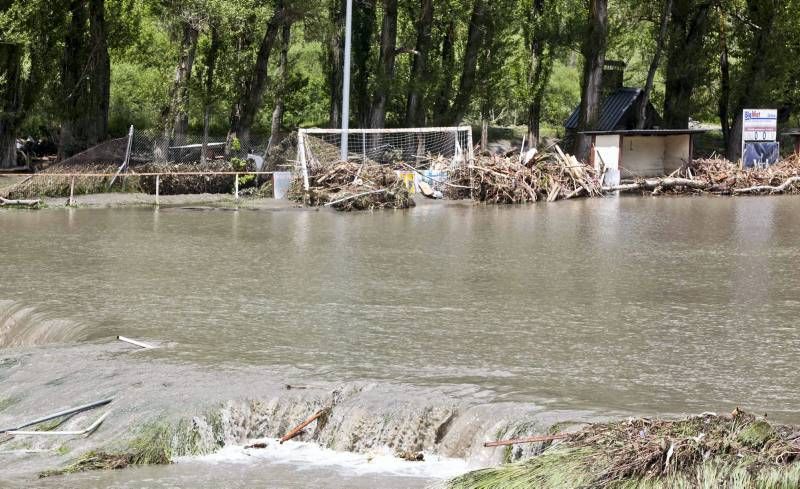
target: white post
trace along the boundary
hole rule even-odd
[[[160,175],[156,175],[155,186],[155,205],[158,206],[160,205],[159,201],[160,189]]]
[[[309,183],[307,162],[306,158],[305,141],[305,131],[301,129],[298,132],[298,161],[300,162],[303,179],[304,189],[307,193],[310,187]]]
[[[345,45],[343,75],[342,118],[341,147],[341,160],[345,162],[348,158],[348,141],[349,119],[350,87],[351,44],[352,42],[351,36],[352,26],[352,0],[347,0],[346,8]]]
[[[474,147],[471,127],[469,127],[468,132],[468,149],[467,153],[468,157],[468,163],[471,163],[470,164],[474,162]]]
[[[74,205],[74,190],[75,178],[74,174],[71,178],[70,187],[70,194],[68,202],[68,206],[70,206]]]
[[[366,133],[362,133],[362,148],[363,160],[365,163],[367,158],[366,155]]]
[[[238,202],[239,196],[239,186],[238,173],[236,173],[235,176],[235,200],[237,200]]]
[[[127,172],[129,163],[130,156],[132,145],[132,140],[134,131],[134,127],[132,124],[129,129],[128,140],[125,157],[123,165],[124,171]]]

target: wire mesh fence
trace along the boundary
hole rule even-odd
[[[473,159],[471,127],[444,127],[440,128],[379,129],[351,129],[347,135],[347,161],[389,166],[413,181],[422,181],[441,192],[454,171],[466,168]],[[298,136],[298,164],[305,180],[304,187],[308,188],[308,175],[323,172],[342,161],[341,155],[343,136],[341,130],[319,129],[300,129]]]
[[[0,191],[0,197],[11,200],[54,198],[67,198],[67,204],[75,204],[81,196],[112,193],[147,194],[154,196],[157,205],[159,196],[170,195],[211,194],[228,194],[235,198],[247,196],[262,197],[274,197],[273,172],[244,171],[240,172],[226,171],[211,172],[205,171],[194,172],[135,172],[120,174],[110,172],[104,173],[40,173],[21,176],[20,181]]]

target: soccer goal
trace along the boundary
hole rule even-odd
[[[467,126],[455,127],[408,128],[398,129],[350,129],[347,134],[348,161],[388,165],[399,171],[435,172],[442,175],[473,162],[473,149],[471,128]],[[298,149],[297,162],[303,175],[305,189],[308,190],[308,173],[332,165],[341,161],[342,129],[299,129],[298,134]]]

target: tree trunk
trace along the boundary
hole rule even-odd
[[[376,18],[375,0],[354,0],[353,11],[352,56],[352,80],[351,99],[355,105],[358,122],[359,126],[363,128],[368,127],[370,115],[371,101],[369,87],[369,82],[372,71],[369,65],[372,42]]]
[[[416,54],[413,60],[407,100],[405,124],[409,127],[424,126],[426,121],[426,111],[422,106],[428,87],[430,79],[427,68],[431,42],[434,8],[433,0],[421,0],[421,9],[417,27]]]
[[[189,84],[196,51],[199,32],[189,21],[183,21],[181,28],[181,38],[178,62],[171,90],[170,104],[164,115],[163,128],[164,150],[168,150],[169,145],[185,145],[188,123]]]
[[[249,139],[250,131],[256,116],[261,107],[263,96],[267,84],[269,60],[276,38],[284,19],[285,15],[283,2],[278,2],[275,12],[269,21],[263,38],[260,44],[252,74],[238,98],[232,109],[230,128],[227,140],[226,148],[229,152],[234,137],[247,144]]]
[[[326,75],[330,102],[329,123],[331,128],[341,127],[343,76],[343,63],[344,49],[343,34],[345,26],[345,2],[341,0],[331,0],[330,7],[330,16],[332,20],[332,27],[327,44],[327,52]]]
[[[278,86],[276,90],[273,113],[272,112],[271,129],[267,149],[267,153],[277,141],[278,136],[283,123],[283,118],[285,106],[285,97],[288,84],[288,52],[290,43],[291,29],[291,22],[288,21],[283,24],[281,38],[281,47],[278,71]]]
[[[581,101],[575,152],[578,159],[587,162],[591,148],[591,138],[579,132],[597,128],[600,110],[602,79],[605,56],[608,26],[607,0],[591,0],[589,22],[589,27],[583,46],[584,63]]]
[[[721,77],[720,84],[720,91],[718,105],[718,110],[725,147],[729,148],[731,133],[729,112],[730,98],[730,70],[728,58],[729,53],[728,48],[727,35],[724,14],[720,11],[720,41],[721,45],[720,54],[720,73]]]
[[[697,61],[702,58],[703,40],[707,27],[708,14],[711,2],[697,4],[695,0],[673,0],[670,28],[670,48],[666,71],[665,90],[664,121],[666,128],[688,128],[691,111],[691,102],[695,87],[704,69],[704,64]]]
[[[441,48],[441,76],[434,103],[434,117],[438,124],[444,124],[449,119],[450,105],[455,67],[454,68],[455,55],[454,48],[456,32],[456,26],[455,21],[451,18],[447,25]]]
[[[454,102],[452,109],[452,122],[455,124],[460,124],[466,115],[475,86],[477,62],[480,51],[483,44],[486,18],[486,0],[475,0],[469,26],[467,43],[464,56],[464,64],[458,93]]]
[[[22,81],[21,77],[23,45],[7,43],[0,43],[0,80],[4,80],[0,85],[0,168],[12,168],[17,166],[16,149],[17,126],[22,108]]]
[[[398,11],[397,0],[383,0],[384,14],[381,35],[381,43],[378,72],[376,82],[376,86],[371,113],[370,128],[385,128],[386,106],[395,74],[395,69]]]
[[[647,121],[647,109],[650,97],[653,87],[656,73],[660,64],[660,60],[667,32],[668,22],[673,0],[664,0],[664,9],[662,13],[661,22],[654,55],[649,68],[646,83],[637,108],[637,117],[636,126],[639,130],[645,128]]]
[[[540,133],[540,123],[544,94],[550,79],[554,60],[552,49],[546,46],[547,42],[543,35],[541,27],[545,6],[544,0],[534,0],[528,21],[529,27],[535,30],[529,35],[530,58],[531,58],[528,78],[529,102],[527,114],[528,137],[528,147],[535,148],[539,145]],[[516,111],[513,119],[516,119]]]
[[[63,106],[59,146],[59,160],[68,157],[104,140],[107,134],[110,92],[110,61],[107,41],[104,0],[75,0],[69,5],[72,16],[64,41],[64,51],[62,69]]]
[[[763,88],[768,76],[767,65],[764,61],[768,57],[769,39],[773,32],[773,27],[778,9],[763,0],[748,0],[747,4],[750,15],[756,17],[750,52],[746,59],[745,67],[740,82],[744,90],[740,90],[740,94],[734,108],[733,121],[727,145],[727,155],[729,160],[737,161],[741,158],[742,118],[742,114],[748,105],[764,103],[758,98],[766,92]]]
[[[210,119],[210,117],[213,107],[215,99],[214,89],[216,64],[218,58],[221,41],[218,25],[212,24],[210,27],[210,41],[208,50],[205,57],[205,76],[203,82],[204,101],[203,105],[204,109],[203,116],[203,139],[201,153],[201,163],[206,164]]]

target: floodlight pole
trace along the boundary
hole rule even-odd
[[[349,120],[350,86],[351,57],[352,7],[352,0],[347,0],[346,6],[345,41],[343,75],[342,116],[341,153],[341,161],[348,161],[348,142]]]

